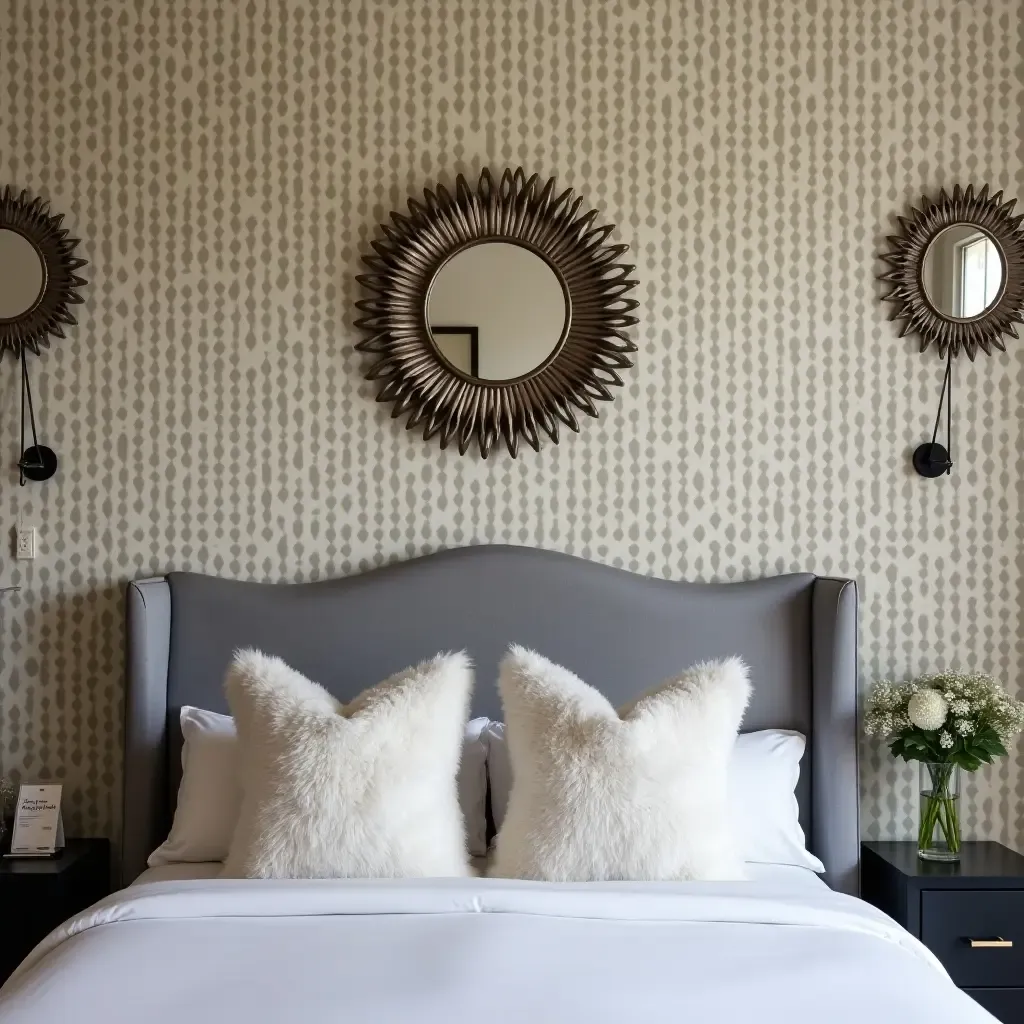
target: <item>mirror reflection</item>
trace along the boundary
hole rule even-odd
[[[939,313],[949,318],[971,318],[981,314],[998,300],[1002,289],[1004,269],[998,248],[990,236],[975,225],[964,223],[952,225],[939,232],[927,246],[922,273],[922,279],[927,298]]]
[[[498,241],[479,244],[458,252],[441,267],[433,281],[427,302],[427,322],[437,348],[452,365],[478,379],[493,381],[512,380],[539,368],[559,345],[566,326],[568,312],[561,284],[553,269],[543,258],[520,245]]]
[[[32,308],[38,300],[45,281],[42,258],[32,243],[19,232],[9,229],[0,229],[0,320],[8,320],[18,317]]]

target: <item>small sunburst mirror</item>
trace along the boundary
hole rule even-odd
[[[49,479],[57,470],[57,457],[51,449],[39,443],[35,410],[28,367],[28,354],[39,355],[41,347],[48,346],[50,336],[65,338],[64,328],[78,323],[69,308],[83,301],[78,291],[87,282],[76,273],[87,262],[73,254],[80,241],[62,227],[63,215],[51,216],[46,202],[7,186],[0,195],[0,360],[8,350],[20,362],[22,395],[20,481]],[[26,416],[31,430],[32,445],[25,445]]]
[[[892,268],[880,276],[891,288],[881,298],[894,304],[890,319],[903,321],[899,336],[917,335],[922,353],[934,347],[946,362],[931,441],[918,445],[913,454],[913,467],[921,476],[936,477],[951,472],[953,362],[962,351],[972,362],[980,351],[986,355],[1005,350],[1005,337],[1018,337],[1017,324],[1024,324],[1024,215],[1013,215],[1015,200],[1004,201],[1003,193],[955,185],[951,195],[942,189],[936,199],[923,196],[920,208],[912,208],[908,217],[897,217],[901,232],[886,239],[891,248],[880,257]],[[938,434],[945,410],[946,445],[939,443]]]

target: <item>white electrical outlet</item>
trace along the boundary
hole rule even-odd
[[[36,528],[29,526],[19,525],[16,535],[16,558],[22,560],[30,560],[36,558],[37,550],[37,545]]]

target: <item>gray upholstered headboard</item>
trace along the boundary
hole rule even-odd
[[[497,664],[510,641],[527,645],[574,670],[617,704],[701,659],[738,654],[751,666],[754,691],[743,729],[793,728],[810,737],[798,794],[810,848],[825,862],[829,884],[844,891],[858,891],[859,805],[857,750],[856,587],[851,581],[796,574],[730,584],[677,583],[641,576],[561,554],[521,547],[483,546],[447,551],[340,579],[298,585],[249,583],[187,573],[131,583],[127,597],[129,647],[122,868],[125,883],[143,871],[147,854],[167,836],[180,772],[178,710],[184,704],[224,711],[223,674],[234,649],[251,645],[278,655],[344,700],[396,671],[442,650],[467,648],[478,667],[473,713],[502,718],[495,679]]]

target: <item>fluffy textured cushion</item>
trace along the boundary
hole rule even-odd
[[[239,776],[239,754],[235,722],[230,716],[187,706],[180,711],[182,734],[182,772],[171,830],[168,837],[148,858],[148,866],[155,867],[175,863],[223,861],[227,856],[242,798]],[[476,718],[466,725],[458,777],[458,789],[470,855],[484,857],[487,851],[486,799],[488,782],[486,764],[488,749],[485,729],[491,724],[487,718]]]
[[[223,874],[228,877],[419,877],[462,876],[470,873],[456,781],[472,683],[472,669],[464,653],[436,657],[366,690],[349,705],[342,705],[324,689],[277,659],[251,650],[237,654],[224,685],[236,723],[241,753],[243,800]]]
[[[747,669],[739,659],[701,664],[651,690],[617,712],[606,698],[571,672],[530,651],[514,646],[502,663],[499,680],[514,780],[491,871],[492,875],[556,881],[743,879],[743,863],[730,833],[727,798],[727,767],[750,691]]]
[[[745,862],[801,866],[820,873],[825,870],[820,860],[806,849],[805,837],[799,821],[799,808],[795,792],[800,773],[800,765],[805,748],[805,738],[801,733],[784,730],[762,730],[738,736],[729,762],[728,779],[730,819],[740,854]],[[512,776],[504,723],[489,722],[484,731],[488,752],[488,771],[493,821],[496,831],[502,827],[512,786]]]

